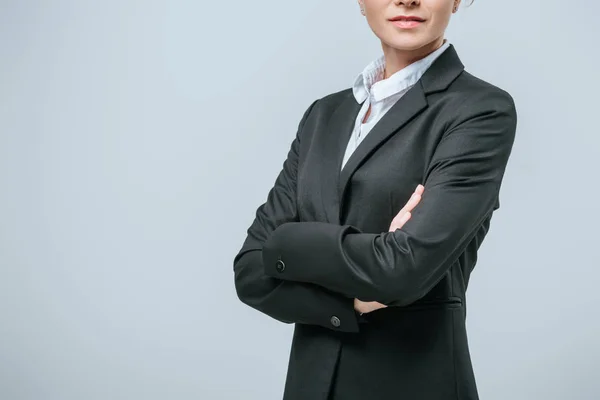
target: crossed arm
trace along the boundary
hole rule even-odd
[[[264,204],[259,207],[244,244],[234,260],[235,285],[238,296],[244,303],[282,322],[313,324],[342,331],[357,332],[359,327],[353,304],[353,298],[397,305],[410,304],[425,295],[440,279],[465,248],[483,221],[493,210],[514,140],[516,128],[516,112],[512,98],[505,92],[493,92],[472,101],[477,107],[464,106],[457,111],[456,119],[437,147],[424,182],[425,190],[419,204],[402,228],[379,234],[363,233],[351,224],[342,226],[318,222],[299,222],[295,202],[296,176],[301,129],[316,101],[305,112],[283,167]],[[331,316],[337,316],[342,323],[337,327],[331,324]],[[277,268],[279,259],[285,262],[285,269]]]
[[[300,137],[300,133],[307,118],[316,101],[308,107],[300,122],[296,137],[293,141],[287,157],[273,187],[269,192],[266,201],[257,209],[255,218],[247,232],[247,236],[233,263],[236,292],[240,300],[251,307],[282,322],[318,325],[331,329],[348,332],[359,332],[358,320],[354,308],[353,299],[310,282],[295,282],[266,275],[263,260],[263,251],[265,243],[277,227],[287,223],[293,223],[298,221],[296,202],[296,178]],[[334,315],[336,323],[332,324]]]
[[[502,179],[514,141],[516,126],[516,112],[512,98],[505,92],[497,91],[473,100],[476,107],[465,106],[459,110],[457,119],[438,144],[424,182],[425,190],[419,205],[402,229],[378,234],[364,233],[352,225],[342,226],[320,222],[285,222],[277,227],[263,244],[262,258],[266,275],[286,281],[315,284],[351,298],[397,305],[409,304],[424,296],[441,278],[464,250],[482,223],[494,210]]]

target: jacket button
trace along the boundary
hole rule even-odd
[[[339,327],[341,322],[339,318],[336,316],[332,316],[330,320],[331,324],[335,327]]]
[[[276,270],[281,273],[282,272],[285,270],[285,265],[283,261],[281,260],[277,260],[276,265]]]

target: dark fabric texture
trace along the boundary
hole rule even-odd
[[[374,399],[471,400],[479,399],[465,329],[467,284],[477,260],[477,252],[488,231],[493,212],[499,208],[499,191],[514,141],[517,119],[514,101],[507,92],[466,72],[453,46],[449,47],[414,85],[371,130],[340,172],[342,159],[359,107],[349,88],[315,100],[304,113],[282,169],[264,203],[259,208],[233,264],[237,295],[245,304],[279,321],[295,324],[284,395],[284,400],[367,400]],[[424,193],[410,220],[400,229],[388,233],[390,223],[420,183],[425,187]],[[388,307],[359,317],[353,308],[353,298],[386,303]]]

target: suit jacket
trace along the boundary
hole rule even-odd
[[[369,399],[478,400],[465,327],[467,283],[477,260],[477,252],[489,228],[493,211],[499,208],[499,190],[515,137],[516,111],[512,97],[505,91],[466,72],[452,45],[437,59],[418,82],[376,124],[340,172],[341,162],[359,107],[349,88],[315,100],[303,115],[283,167],[265,201],[258,209],[240,251],[233,260],[237,296],[246,304],[278,320],[295,325],[284,394],[284,400],[365,400]],[[387,232],[392,219],[404,205],[420,182],[426,189],[410,220],[399,230]],[[361,321],[353,307],[353,298],[384,303],[390,306],[370,313]]]

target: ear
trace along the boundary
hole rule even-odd
[[[362,15],[366,15],[365,10],[364,0],[358,0],[358,2],[360,9]]]
[[[460,6],[461,2],[461,0],[454,0],[453,7],[453,13],[456,13],[458,10]]]

